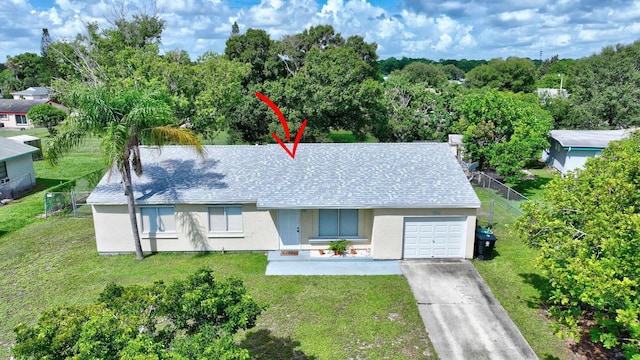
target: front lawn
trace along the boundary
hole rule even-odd
[[[9,358],[8,346],[14,340],[12,328],[20,322],[33,323],[41,311],[62,304],[80,304],[92,301],[108,282],[123,284],[148,284],[158,279],[169,281],[186,276],[202,266],[209,266],[221,276],[237,275],[243,279],[251,295],[269,306],[260,318],[257,327],[244,334],[238,334],[238,344],[249,349],[255,359],[340,359],[355,358],[378,359],[431,359],[436,357],[431,345],[427,346],[428,338],[408,283],[403,276],[295,276],[265,277],[266,256],[260,253],[194,254],[159,254],[151,256],[140,262],[132,255],[106,257],[97,255],[92,220],[54,217],[37,221],[30,225],[0,237],[0,319],[0,358]]]
[[[496,297],[537,354],[542,359],[567,359],[571,358],[566,342],[553,334],[546,317],[541,302],[541,296],[548,288],[548,282],[534,266],[534,260],[537,255],[536,250],[525,246],[516,236],[510,225],[513,221],[515,210],[508,210],[502,202],[508,202],[503,199],[494,206],[494,225],[493,230],[497,238],[496,246],[493,259],[489,261],[473,261],[475,266]],[[496,197],[493,189],[475,188],[476,192],[483,204],[483,211],[488,210],[488,202]],[[486,216],[479,216],[479,222],[482,226],[486,225]],[[517,206],[518,202],[512,201],[512,206]]]

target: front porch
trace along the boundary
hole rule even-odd
[[[363,249],[354,254],[349,253],[342,255],[335,255],[331,252],[325,250],[325,254],[321,255],[319,250],[277,250],[268,252],[268,262],[265,275],[402,275],[398,261],[392,260],[373,260],[368,249]]]

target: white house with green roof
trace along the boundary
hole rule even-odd
[[[446,143],[356,143],[351,144],[299,144],[295,158],[290,158],[279,145],[233,146],[206,146],[206,159],[201,159],[189,148],[173,146],[159,148],[143,147],[141,152],[144,174],[133,179],[135,202],[144,251],[249,251],[326,249],[331,240],[349,239],[355,248],[369,249],[373,259],[430,258],[472,258],[476,215],[480,202],[451,151]],[[98,253],[105,254],[134,252],[126,199],[119,174],[115,172],[104,176],[87,200],[93,209]]]

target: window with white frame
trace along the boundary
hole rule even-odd
[[[321,209],[319,212],[319,237],[326,237],[337,238],[348,237],[354,237],[358,236],[358,209]]]
[[[142,232],[151,234],[156,233],[176,233],[176,227],[174,211],[174,207],[164,206],[161,207],[144,207],[140,208],[142,221]]]
[[[16,124],[22,125],[26,125],[27,124],[27,120],[26,115],[20,115],[16,114],[15,117]]]
[[[6,114],[0,114],[0,121],[8,121],[8,115]]]
[[[209,232],[243,232],[242,210],[242,206],[213,206],[208,208],[209,216]]]

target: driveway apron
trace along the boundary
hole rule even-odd
[[[495,298],[482,278],[470,262],[466,261],[449,262],[426,260],[401,261],[400,266],[410,285],[427,331],[439,358],[444,360],[455,359],[539,359],[502,306]]]

